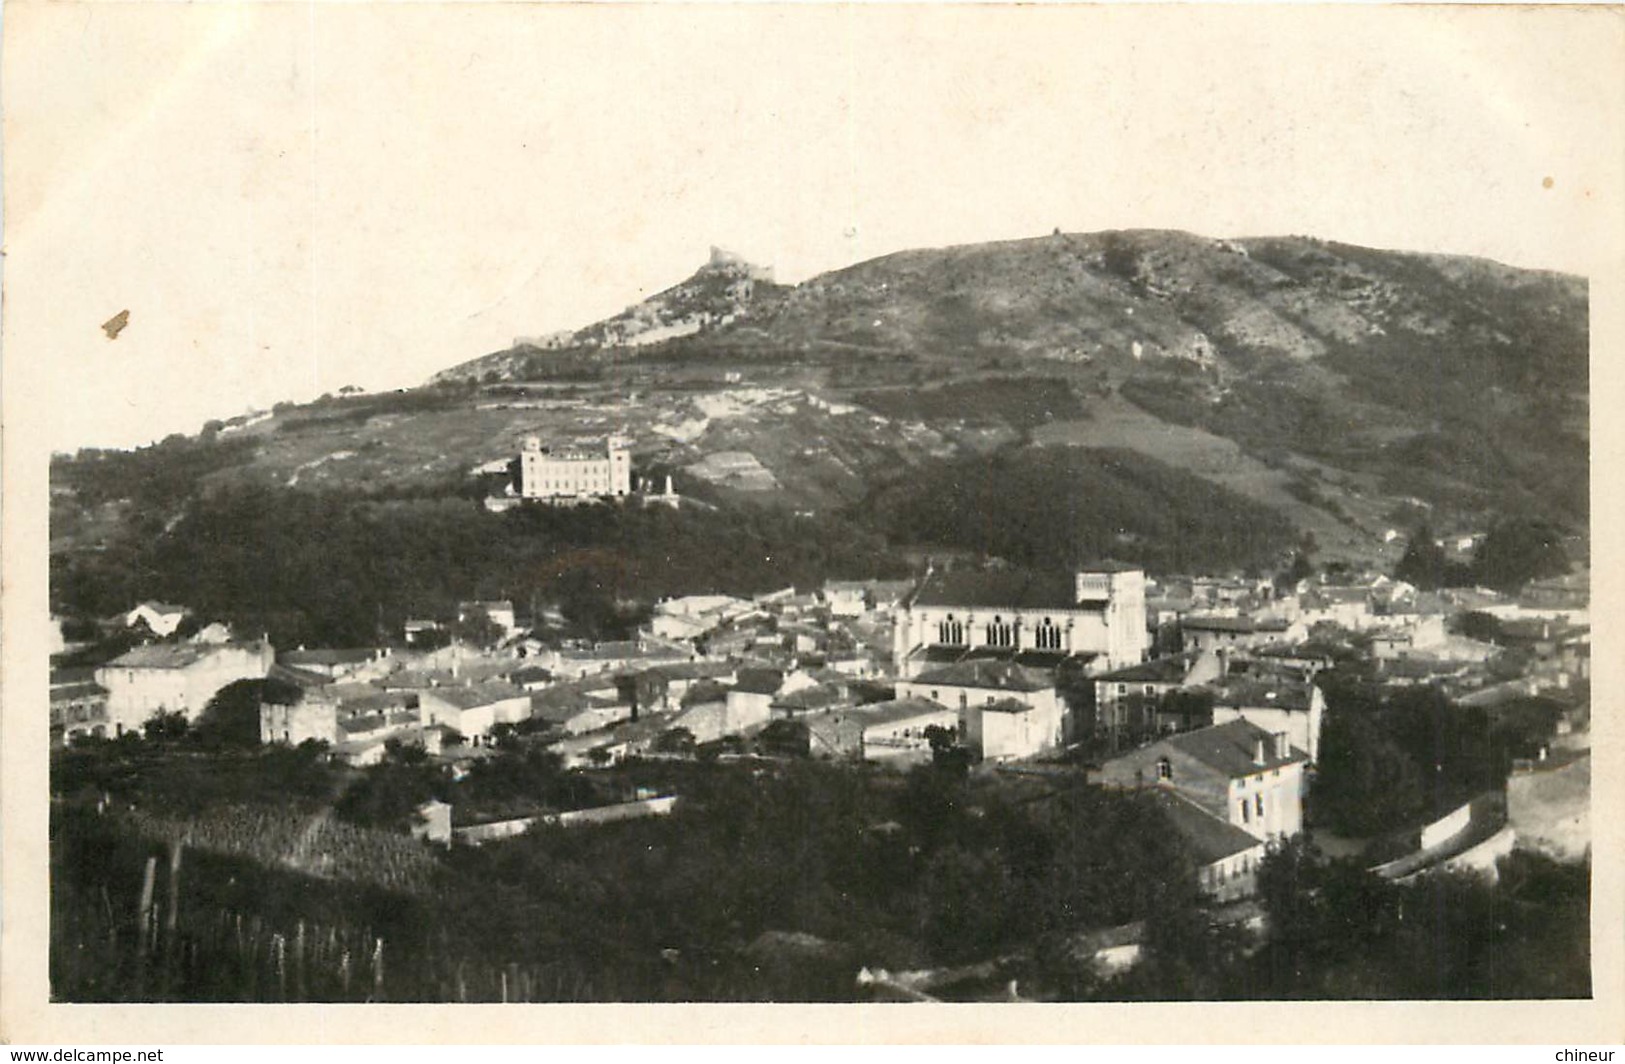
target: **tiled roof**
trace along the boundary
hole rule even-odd
[[[1022,714],[1032,711],[1036,708],[1013,698],[1003,698],[977,707],[982,712],[995,712],[1015,714]]]
[[[531,714],[533,718],[554,724],[562,724],[594,704],[586,694],[586,685],[579,683],[556,686],[531,695]]]
[[[332,679],[325,675],[289,665],[279,661],[273,664],[268,672],[268,678],[292,684],[301,688],[323,687],[332,684]]]
[[[1191,615],[1180,619],[1181,628],[1210,631],[1249,633],[1256,632],[1283,632],[1289,627],[1288,623],[1282,618],[1217,615]]]
[[[107,689],[92,681],[81,681],[68,684],[58,685],[53,685],[50,690],[50,702],[67,702],[85,698],[107,696]]]
[[[134,648],[112,661],[109,666],[121,668],[186,668],[227,649],[253,649],[242,644],[151,644]]]
[[[935,684],[986,689],[1003,689],[1029,692],[1054,687],[1054,679],[1034,670],[1006,661],[977,660],[961,662],[923,672],[912,681],[919,684]]]
[[[1183,683],[1198,655],[1193,651],[1154,659],[1093,677],[1096,682]]]
[[[1087,607],[1076,602],[1075,575],[1067,572],[1032,572],[1020,570],[989,570],[985,571],[958,571],[930,574],[913,598],[913,605],[950,607],[1073,610]]]
[[[861,712],[866,728],[893,723],[929,715],[939,715],[953,712],[934,702],[922,699],[911,698],[873,704],[852,710],[855,716]]]
[[[1310,684],[1290,682],[1269,682],[1248,677],[1232,677],[1212,686],[1216,705],[1241,708],[1276,708],[1303,711],[1308,711],[1312,707],[1313,690]]]
[[[406,705],[406,697],[404,693],[375,691],[375,692],[343,699],[340,703],[341,711],[355,715],[378,713],[386,713],[392,710],[404,709]]]
[[[1096,561],[1079,565],[1078,572],[1089,574],[1115,574],[1119,573],[1141,571],[1144,566],[1110,559],[1103,559]]]
[[[286,652],[279,655],[279,661],[292,666],[358,664],[372,661],[378,658],[381,652],[373,648],[357,648],[337,649],[319,648],[310,650],[302,649]]]
[[[1204,866],[1263,846],[1263,841],[1238,827],[1213,815],[1170,789],[1159,788],[1149,791],[1193,856]]]
[[[775,695],[783,684],[784,677],[781,671],[769,669],[740,668],[738,672],[734,689],[744,693],[762,694]]]
[[[461,709],[471,709],[508,700],[531,697],[528,693],[508,683],[497,681],[467,686],[438,687],[424,692],[424,696],[431,696]]]
[[[798,712],[806,712],[825,709],[850,700],[850,696],[843,687],[832,684],[821,684],[813,687],[806,688],[784,695],[775,697],[771,704],[772,708]]]
[[[1305,760],[1301,752],[1294,750],[1285,758],[1276,756],[1273,736],[1265,730],[1243,719],[1237,720],[1168,737],[1161,742],[1229,777],[1245,776]],[[1261,739],[1264,743],[1266,756],[1263,765],[1255,760],[1256,745]]]

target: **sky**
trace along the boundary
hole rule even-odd
[[[62,4],[6,3],[5,354],[7,415],[36,416],[51,449],[135,445],[286,399],[300,401],[346,386],[398,388],[527,336],[591,323],[687,276],[720,244],[795,280],[894,250],[1074,231],[1157,226],[1220,236],[1303,234],[1374,246],[1463,253],[1589,275],[1617,267],[1621,231],[1620,18],[1552,9],[891,7],[814,5]],[[113,340],[100,327],[122,309],[130,321]]]

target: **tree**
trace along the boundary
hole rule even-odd
[[[810,749],[810,734],[806,725],[802,722],[782,719],[770,722],[757,736],[757,747],[764,755],[786,757],[806,757]]]
[[[1330,712],[1322,728],[1319,764],[1311,795],[1314,819],[1340,833],[1360,837],[1380,834],[1406,826],[1425,810],[1427,803],[1421,768],[1410,754],[1386,735],[1373,718],[1350,712]]]
[[[185,714],[179,711],[171,712],[158,711],[145,722],[142,729],[144,737],[147,741],[155,743],[166,743],[178,741],[186,736],[189,725]]]
[[[968,773],[971,761],[971,751],[960,742],[959,730],[939,725],[928,725],[923,732],[931,748],[934,767],[962,776]]]
[[[663,732],[655,739],[654,750],[661,753],[684,754],[693,754],[696,747],[696,739],[692,731],[685,727],[674,727]]]
[[[1438,544],[1429,525],[1422,521],[1410,537],[1405,553],[1393,571],[1395,578],[1409,583],[1421,589],[1430,590],[1448,586],[1459,586],[1472,583],[1470,575],[1464,567],[1449,562],[1443,547]]]
[[[300,692],[296,686],[275,678],[238,680],[220,689],[207,703],[194,726],[194,730],[200,740],[211,746],[252,748],[260,743],[260,707],[262,703],[291,704],[297,700]]]
[[[451,626],[452,637],[461,642],[483,648],[493,647],[502,641],[506,633],[502,626],[492,619],[484,610],[476,608],[470,611]]]
[[[1496,642],[1500,636],[1500,622],[1494,615],[1480,611],[1465,611],[1456,618],[1454,627],[1458,633],[1468,638],[1484,642]]]
[[[1479,546],[1474,556],[1473,571],[1480,583],[1502,590],[1514,590],[1531,580],[1566,573],[1569,568],[1569,560],[1562,544],[1562,531],[1550,522],[1534,518],[1508,518],[1496,524]]]

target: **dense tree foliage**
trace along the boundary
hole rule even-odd
[[[1424,523],[1419,525],[1408,541],[1406,550],[1394,571],[1394,576],[1424,590],[1432,590],[1444,587],[1471,586],[1476,580],[1471,566],[1449,560],[1445,551],[1436,540],[1430,527]]]
[[[1531,580],[1567,573],[1570,563],[1563,545],[1564,531],[1552,522],[1526,517],[1508,517],[1497,522],[1478,546],[1470,564],[1450,561],[1426,524],[1419,525],[1393,575],[1424,589],[1480,585],[1513,592]]]
[[[1490,587],[1512,591],[1531,580],[1567,573],[1570,562],[1562,543],[1562,530],[1551,522],[1537,519],[1511,517],[1495,523],[1475,552],[1473,569],[1478,582]]]
[[[1238,996],[1279,999],[1371,998],[1392,999],[1589,997],[1589,867],[1559,864],[1522,851],[1501,862],[1499,883],[1450,874],[1436,874],[1402,885],[1385,882],[1353,861],[1328,860],[1301,841],[1268,857],[1260,873],[1261,898],[1270,916],[1272,934],[1263,952],[1235,972]]]
[[[1553,732],[1558,710],[1545,700],[1529,699],[1497,707],[1493,713],[1481,707],[1458,705],[1435,686],[1384,689],[1342,668],[1322,674],[1320,682],[1327,698],[1318,769],[1311,795],[1311,814],[1315,821],[1345,835],[1366,837],[1406,828],[1480,793],[1499,788],[1516,758],[1530,756]]]
[[[53,558],[52,593],[57,612],[103,617],[146,597],[185,602],[197,613],[228,620],[239,633],[269,633],[276,645],[359,645],[390,637],[409,616],[453,616],[460,600],[508,597],[524,608],[554,601],[590,635],[617,636],[639,616],[624,603],[695,592],[753,593],[796,583],[813,586],[828,576],[897,576],[907,571],[876,536],[821,518],[798,517],[772,510],[716,511],[610,507],[528,508],[496,516],[460,499],[365,500],[338,493],[247,486],[228,489],[197,500],[173,527],[146,538],[124,540],[105,551],[74,553]]]
[[[256,748],[260,742],[260,705],[265,702],[289,704],[297,697],[298,689],[291,684],[274,678],[237,680],[220,689],[205,706],[193,729],[200,741],[209,746],[229,746],[241,748]]]
[[[1063,567],[1094,558],[1115,557],[1165,572],[1210,572],[1268,563],[1295,541],[1294,529],[1279,512],[1137,452],[1122,450],[1051,447],[1008,449],[986,457],[942,460],[878,492],[863,507],[894,542],[970,549],[1026,565]]]

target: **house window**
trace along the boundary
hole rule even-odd
[[[1250,823],[1250,808],[1248,803],[1244,798],[1240,804],[1241,819],[1243,824]]]
[[[1000,616],[995,616],[992,622],[987,625],[984,632],[986,645],[997,647],[1011,647],[1015,645],[1015,636],[1014,625],[1004,621]]]
[[[1043,650],[1060,650],[1062,645],[1061,630],[1053,624],[1052,619],[1045,617],[1034,631],[1034,643],[1037,648]]]
[[[1117,694],[1120,696],[1126,696],[1127,690],[1127,685],[1123,683],[1119,683],[1117,686]]]
[[[964,627],[962,622],[956,620],[950,613],[938,626],[938,644],[962,645],[964,641]]]
[[[1166,757],[1161,757],[1157,763],[1157,780],[1172,780],[1171,764],[1170,760]]]
[[[1146,684],[1144,687],[1144,694],[1147,696],[1152,696],[1155,692],[1154,685]]]
[[[1264,815],[1264,798],[1261,792],[1255,796],[1256,812],[1261,820]]]

